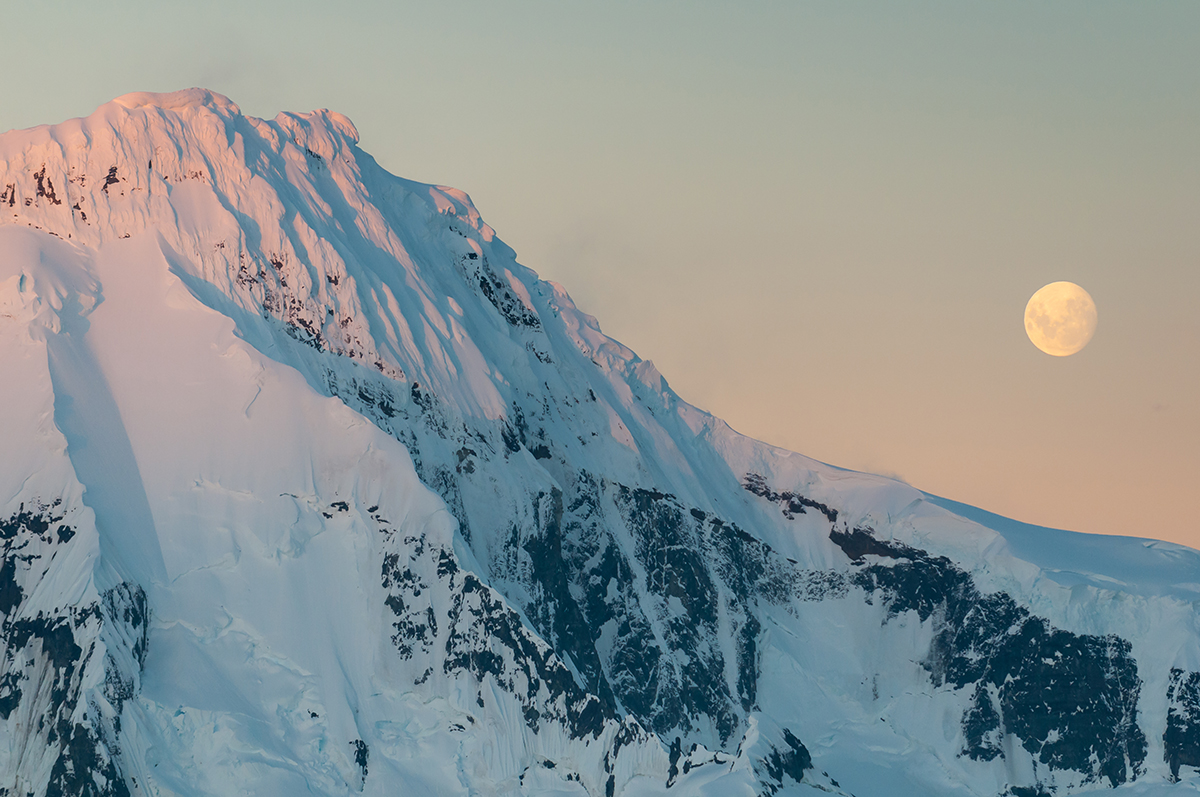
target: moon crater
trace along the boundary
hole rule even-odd
[[[1094,335],[1097,324],[1097,312],[1095,304],[1090,295],[1081,287],[1066,280],[1048,284],[1036,292],[1027,303],[1024,319],[1025,329],[1032,343],[1042,351],[1053,356],[1064,357],[1074,354],[1084,348]]]

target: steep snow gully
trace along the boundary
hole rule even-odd
[[[677,397],[654,366],[607,336],[560,288],[519,265],[462,191],[395,178],[363,152],[351,121],[328,110],[256,120],[213,91],[122,96],[86,118],[0,135],[0,778],[0,795],[586,794],[591,795],[1033,795],[1190,793],[1200,790],[1200,556],[1178,545],[1031,529],[879,477],[848,472],[748,439]]]

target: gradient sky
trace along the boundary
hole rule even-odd
[[[354,119],[366,150],[397,175],[465,189],[522,262],[565,286],[608,332],[656,364],[678,393],[748,434],[840,466],[897,476],[922,489],[1028,522],[1083,531],[1155,537],[1200,546],[1200,169],[1200,3],[725,2],[354,3],[349,9],[313,2],[5,2],[0,130],[61,121],[127,92],[203,86],[228,95],[254,116],[330,107]],[[1087,349],[1067,359],[1045,356],[1024,337],[1022,309],[1036,289],[1057,279],[1078,282],[1095,298],[1099,329]]]

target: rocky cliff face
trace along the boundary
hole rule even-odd
[[[610,338],[557,287],[520,266],[462,192],[394,178],[360,149],[352,123],[328,110],[256,120],[211,91],[121,97],[87,118],[0,136],[0,327],[4,390],[0,589],[0,794],[454,793],[1026,795],[1183,788],[1200,766],[1196,553],[1171,545],[979,524],[905,484],[844,471],[747,439],[675,396],[656,369]]]

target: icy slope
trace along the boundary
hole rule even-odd
[[[0,794],[586,793],[956,795],[1186,792],[1200,762],[1200,658],[1194,601],[1200,574],[1196,552],[1162,544],[1028,529],[878,477],[846,472],[748,439],[676,397],[653,366],[611,339],[557,287],[522,267],[460,191],[404,181],[383,171],[359,147],[352,123],[331,111],[254,120],[222,96],[196,89],[169,95],[127,95],[76,121],[0,136],[0,323],[6,379],[0,490],[5,544],[0,596],[5,650],[0,668]]]
[[[5,417],[5,448],[42,461],[6,462],[5,490],[18,507],[4,526],[7,758],[0,786],[16,793],[80,793],[76,780],[102,774],[98,793],[117,793],[114,766],[137,793],[277,794],[358,792],[371,770],[373,793],[390,793],[397,782],[430,790],[518,777],[529,763],[566,757],[563,775],[576,774],[594,791],[602,790],[606,764],[624,780],[666,756],[637,729],[602,718],[595,698],[581,693],[564,666],[487,587],[459,568],[453,549],[453,522],[439,499],[419,484],[404,448],[340,403],[313,393],[296,372],[265,358],[235,336],[230,321],[195,301],[170,271],[155,239],[146,236],[101,247],[86,260],[62,241],[8,225],[0,229],[3,262],[24,265],[5,282],[10,340],[15,408],[30,410]],[[153,642],[147,647],[142,584],[154,618]],[[468,759],[473,771],[464,777],[456,768]],[[530,715],[541,733],[525,732]]]

